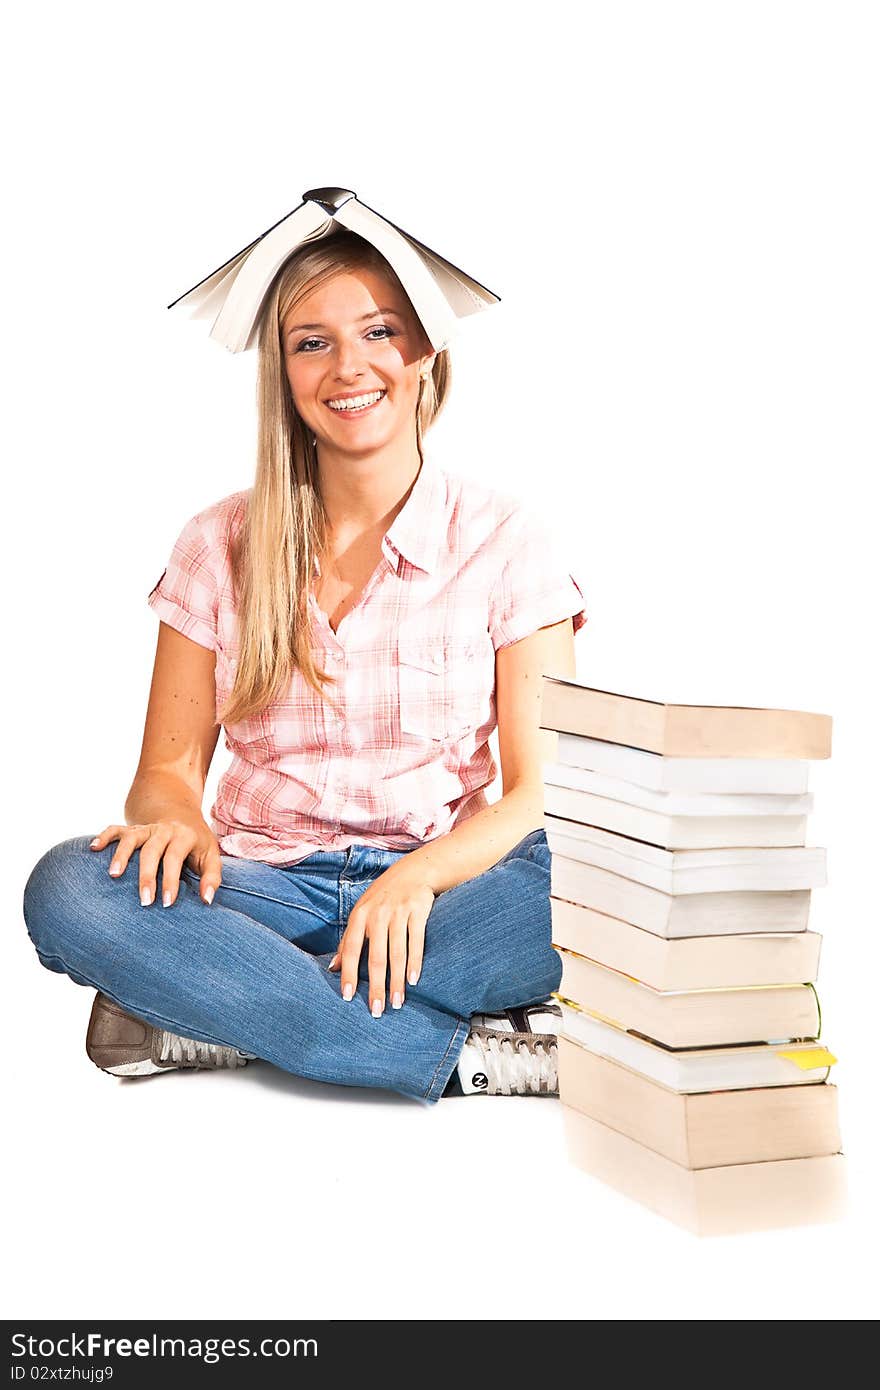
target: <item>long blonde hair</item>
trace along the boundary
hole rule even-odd
[[[296,410],[285,370],[281,329],[289,311],[316,288],[343,270],[370,269],[385,275],[406,295],[393,268],[371,244],[346,228],[295,251],[278,273],[263,311],[259,336],[257,394],[258,420],[256,471],[244,518],[229,548],[237,615],[239,648],[234,684],[218,719],[225,725],[256,716],[286,689],[296,669],[317,692],[327,697],[322,685],[337,678],[317,666],[312,658],[308,599],[316,555],[321,555],[326,538],[326,516],[318,485],[317,451],[313,435]],[[440,413],[450,387],[451,373],[448,348],[436,353],[431,373],[420,384],[416,413],[417,447],[422,460],[422,437]]]

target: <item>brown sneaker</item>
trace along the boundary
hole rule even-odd
[[[98,992],[94,1001],[87,1030],[86,1045],[87,1056],[101,1069],[118,1076],[141,1076],[179,1068],[211,1069],[240,1067],[256,1057],[233,1047],[186,1038],[155,1027],[123,1011],[115,1002]]]

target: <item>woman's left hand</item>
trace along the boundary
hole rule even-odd
[[[388,988],[393,1008],[401,1008],[405,997],[405,979],[413,984],[417,983],[422,967],[426,924],[435,899],[434,891],[410,870],[395,873],[394,864],[367,888],[350,913],[338,950],[329,966],[332,971],[341,968],[340,982],[343,997],[350,1000],[356,992],[361,951],[365,940],[369,941],[369,999],[372,1016],[379,1017],[384,1011],[386,1000],[386,977],[390,974]]]

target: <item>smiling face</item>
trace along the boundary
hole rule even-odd
[[[339,273],[316,289],[288,312],[282,325],[282,348],[287,376],[296,409],[320,444],[345,452],[369,453],[414,430],[421,370],[426,370],[435,355],[409,302],[395,282],[377,271],[359,269]]]

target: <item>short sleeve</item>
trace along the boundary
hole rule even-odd
[[[543,521],[530,516],[522,509],[509,516],[499,529],[499,574],[490,599],[489,626],[495,650],[522,639],[543,627],[572,616],[575,635],[587,621],[582,590],[560,557],[558,544]]]
[[[203,646],[213,650],[217,650],[218,590],[212,543],[200,513],[187,522],[174,544],[166,567],[147,599],[149,605],[161,620]]]

